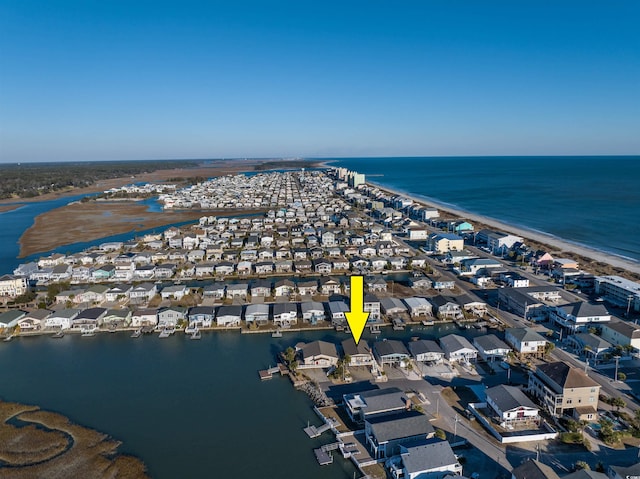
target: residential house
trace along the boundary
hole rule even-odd
[[[133,312],[131,318],[131,326],[137,328],[148,326],[156,326],[158,322],[157,309],[139,309],[134,311]]]
[[[150,301],[157,293],[157,285],[153,283],[142,283],[132,288],[129,293],[129,297],[131,302],[137,304]]]
[[[517,315],[533,321],[546,319],[549,307],[557,303],[561,298],[558,288],[553,286],[534,286],[526,288],[502,288],[498,289],[498,298],[500,309],[504,309],[512,312]]]
[[[373,354],[367,342],[362,338],[357,345],[352,337],[351,337],[342,341],[342,346],[345,356],[349,358],[348,366],[354,367],[361,366],[369,366],[373,364],[374,360]]]
[[[601,330],[601,337],[615,346],[630,350],[636,357],[640,352],[640,326],[632,323],[618,320],[613,320],[602,325]]]
[[[415,289],[427,289],[431,288],[432,282],[428,277],[422,274],[414,275],[409,279],[410,286]]]
[[[300,348],[301,355],[301,359],[300,367],[313,368],[328,368],[337,364],[339,357],[335,345],[332,343],[318,340],[306,344]]]
[[[226,286],[223,282],[218,282],[205,286],[203,290],[203,296],[206,298],[212,298],[216,300],[223,299],[225,296]]]
[[[0,314],[0,329],[11,329],[18,325],[19,321],[26,316],[26,312],[18,310],[9,310]]]
[[[582,301],[556,306],[550,310],[550,319],[559,326],[571,333],[588,330],[591,327],[598,327],[602,324],[611,320],[611,316],[605,307],[601,304],[592,304]]]
[[[554,416],[571,415],[578,420],[597,421],[597,413],[600,385],[588,376],[580,369],[575,368],[564,362],[554,362],[539,365],[529,376],[528,389],[529,393],[536,397],[547,410]]]
[[[401,451],[401,446],[408,447],[422,444],[428,439],[432,439],[436,432],[425,414],[415,411],[406,411],[393,415],[372,417],[365,420],[365,435],[366,441],[375,459],[391,458],[398,455]]]
[[[271,290],[272,284],[270,280],[258,280],[252,284],[251,289],[251,297],[266,297],[271,295]]]
[[[389,297],[385,297],[380,300],[382,309],[385,315],[389,317],[394,316],[396,317],[404,314],[407,312],[407,308],[401,300],[397,298]]]
[[[290,280],[285,279],[275,282],[274,293],[276,297],[289,296],[295,292],[295,284]]]
[[[401,364],[409,360],[409,352],[402,341],[394,340],[384,340],[375,342],[373,348],[375,357],[377,361],[381,366],[388,365],[393,366]]]
[[[323,295],[329,296],[333,294],[340,294],[341,288],[340,281],[332,277],[322,277],[320,280],[320,290]]]
[[[226,294],[227,298],[235,298],[246,299],[248,294],[249,289],[249,285],[246,283],[238,283],[236,284],[228,284],[226,290]]]
[[[439,363],[443,362],[444,356],[444,352],[436,342],[432,340],[419,340],[415,341],[408,342],[408,347],[415,360],[424,363]]]
[[[206,276],[213,276],[216,272],[216,265],[212,263],[200,263],[195,266],[195,276],[199,277]]]
[[[332,265],[331,261],[321,258],[318,259],[314,259],[312,263],[313,263],[313,268],[316,273],[323,274],[330,274],[332,270]]]
[[[612,479],[632,479],[640,477],[640,462],[627,467],[618,466],[614,465],[609,466],[607,478]]]
[[[114,302],[129,298],[129,294],[132,289],[132,286],[127,284],[119,284],[108,289],[105,293],[105,299],[110,302]]]
[[[273,320],[275,325],[280,327],[287,328],[292,325],[297,323],[297,307],[296,303],[284,302],[274,303],[273,308]]]
[[[214,308],[210,306],[196,306],[190,308],[188,312],[188,319],[190,328],[204,328],[211,327],[215,316]]]
[[[365,420],[375,417],[399,413],[407,409],[407,403],[408,399],[405,392],[396,387],[381,389],[376,389],[368,391],[352,393],[343,395],[343,402],[347,413],[351,420],[358,424],[363,425]]]
[[[250,304],[246,306],[245,313],[245,320],[248,326],[253,323],[259,326],[263,326],[268,324],[269,320],[269,304],[259,303],[257,304]]]
[[[75,302],[78,303],[82,302],[91,303],[100,303],[106,300],[106,294],[110,288],[104,285],[92,285],[81,293],[76,296]]]
[[[350,311],[349,307],[344,301],[338,300],[329,301],[329,310],[333,327],[334,326],[340,326],[345,324],[346,320],[345,313]]]
[[[91,329],[95,329],[100,325],[108,310],[104,308],[95,307],[82,310],[72,321],[72,328]]]
[[[442,279],[437,279],[432,281],[432,288],[437,290],[450,289],[450,290],[455,288],[455,281],[441,278]]]
[[[402,449],[400,457],[390,462],[391,470],[391,474],[394,479],[409,479],[438,478],[445,477],[445,473],[450,472],[456,474],[462,474],[462,466],[458,461],[451,447],[447,441],[435,440],[427,444],[404,448]]]
[[[62,309],[64,310],[55,311],[50,314],[44,321],[44,327],[52,329],[70,329],[72,326],[72,321],[77,317],[80,312],[80,309]]]
[[[473,338],[473,343],[478,352],[479,356],[485,361],[489,362],[498,361],[503,361],[511,350],[511,348],[494,334],[488,334],[486,335],[480,336]]]
[[[513,469],[511,479],[560,479],[558,475],[548,466],[536,460],[530,458],[515,468]]]
[[[535,331],[529,328],[508,328],[505,332],[505,342],[510,345],[520,357],[531,356],[539,358],[544,356],[546,348],[547,340]]]
[[[374,294],[370,293],[366,293],[364,296],[363,307],[363,312],[368,312],[369,316],[367,322],[372,323],[379,322],[381,319],[381,302]]]
[[[162,289],[161,294],[162,299],[171,299],[179,301],[189,292],[186,286],[182,284],[173,285],[167,286]]]
[[[538,424],[540,420],[538,407],[528,398],[520,388],[513,386],[500,384],[486,390],[486,401],[487,405],[496,417],[498,423],[504,428],[508,428],[511,426],[534,423]]]
[[[313,325],[314,325],[325,320],[326,316],[324,307],[322,303],[313,301],[306,301],[301,303],[300,304],[303,321],[306,321]]]
[[[387,292],[387,284],[385,280],[380,276],[367,276],[364,280],[366,286],[369,292]]]
[[[456,234],[446,233],[436,233],[429,235],[428,246],[430,251],[439,254],[444,254],[452,250],[460,251],[464,249],[464,239]]]
[[[234,270],[234,264],[229,261],[222,261],[218,263],[217,263],[215,267],[215,274],[220,275],[224,276],[233,274]]]
[[[131,325],[132,313],[129,309],[125,308],[117,308],[115,309],[108,309],[104,315],[99,322],[99,326],[110,328],[125,327]]]
[[[590,333],[578,333],[568,337],[568,343],[578,355],[592,360],[592,364],[598,364],[602,355],[607,352],[611,351],[613,348],[611,344],[600,336]]]
[[[231,327],[239,327],[240,325],[242,313],[242,306],[236,305],[230,306],[221,306],[218,310],[216,316],[216,321],[218,326]]]
[[[18,320],[18,325],[21,331],[36,331],[40,330],[44,328],[46,318],[51,314],[51,311],[44,309],[39,309],[28,313]]]
[[[459,304],[452,299],[444,296],[439,295],[431,298],[430,297],[430,301],[433,305],[435,309],[437,317],[442,320],[447,319],[458,319],[463,317],[462,309]]]
[[[297,284],[298,291],[301,296],[311,296],[318,293],[318,284],[316,280],[311,280],[309,281],[304,281]]]
[[[157,324],[159,328],[173,328],[177,327],[178,322],[186,319],[187,312],[186,308],[181,307],[177,306],[173,306],[160,309],[157,314],[158,320]]]
[[[466,338],[455,334],[449,334],[439,339],[440,345],[444,353],[445,357],[450,363],[455,362],[461,362],[468,363],[476,360],[478,351],[473,346]]]
[[[414,318],[423,317],[428,317],[432,316],[432,311],[433,307],[431,303],[424,298],[420,297],[411,297],[403,299],[407,307],[410,317]]]
[[[110,280],[115,274],[116,269],[114,265],[110,264],[108,264],[95,268],[92,272],[92,281],[101,281]]]
[[[460,261],[460,266],[454,270],[461,276],[472,276],[481,275],[490,276],[491,272],[489,271],[503,268],[504,266],[501,262],[490,258],[470,258],[468,259],[464,259]]]

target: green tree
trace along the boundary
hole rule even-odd
[[[545,344],[544,351],[544,356],[547,357],[555,348],[555,344],[547,341]]]
[[[442,440],[446,440],[446,434],[444,430],[440,429],[436,429],[435,433],[435,437]]]
[[[588,463],[584,462],[586,461],[579,460],[574,464],[574,468],[576,471],[579,470],[583,469],[586,470],[591,470],[591,469]]]
[[[618,380],[621,381],[625,381],[627,378],[626,374],[622,372],[619,372],[618,375]]]
[[[621,408],[627,407],[626,406],[626,402],[620,397],[616,397],[611,400],[611,405],[615,407],[616,407],[617,412],[619,412]]]

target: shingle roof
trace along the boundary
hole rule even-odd
[[[383,340],[375,343],[374,347],[379,356],[383,356],[395,354],[403,354],[409,357],[409,352],[401,341],[395,340]]]
[[[486,395],[492,399],[499,409],[503,412],[509,411],[518,407],[537,408],[533,402],[522,392],[522,390],[514,386],[502,385],[502,384],[486,390]]]
[[[318,340],[310,343],[305,344],[302,348],[302,353],[304,358],[317,356],[319,355],[323,355],[335,358],[339,358],[336,348],[334,344],[323,341]]]
[[[410,412],[396,414],[389,416],[380,416],[366,419],[366,422],[371,425],[371,431],[379,443],[405,438],[420,436],[424,436],[425,440],[430,435],[434,433],[434,429],[428,420],[427,416],[418,412],[412,411]]]
[[[402,454],[402,460],[406,469],[409,474],[416,473],[423,471],[428,471],[450,465],[455,465],[457,460],[448,442],[446,441],[438,441],[424,445],[407,448],[407,452]]]
[[[537,370],[542,372],[550,379],[564,389],[565,388],[595,387],[600,385],[590,378],[581,370],[574,368],[563,362],[554,362],[552,363],[542,364],[537,367]]]
[[[474,346],[465,338],[461,336],[455,334],[451,334],[440,338],[440,344],[443,350],[452,352],[457,351],[463,349],[469,349],[476,350]]]
[[[435,341],[431,340],[420,340],[416,341],[409,342],[409,349],[414,357],[420,354],[429,353],[435,353],[444,354],[440,347]]]
[[[560,479],[558,475],[548,466],[532,459],[530,459],[512,470],[512,474],[515,479]]]
[[[485,351],[493,350],[498,349],[511,349],[508,345],[501,340],[494,334],[487,334],[489,335],[479,336],[474,339],[474,343],[480,347]]]
[[[521,342],[535,342],[546,341],[545,338],[536,332],[528,328],[508,328],[505,332],[509,334]]]

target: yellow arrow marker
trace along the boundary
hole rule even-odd
[[[351,276],[350,283],[350,291],[351,295],[350,306],[350,312],[346,312],[345,315],[352,335],[356,344],[358,344],[366,323],[369,316],[369,312],[363,312],[364,301],[363,292],[363,276]]]

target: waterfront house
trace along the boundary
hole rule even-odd
[[[474,338],[473,343],[475,347],[478,351],[478,355],[485,361],[489,362],[498,361],[503,361],[511,350],[511,348],[494,334],[488,334]]]
[[[618,346],[624,349],[629,349],[631,353],[637,356],[640,351],[640,326],[629,322],[619,320],[615,319],[602,325],[601,330],[601,338],[609,342],[614,346]]]
[[[323,259],[314,259],[313,262],[313,269],[316,273],[323,274],[330,274],[332,270],[332,265],[331,261]]]
[[[216,265],[212,263],[200,263],[195,266],[195,276],[199,277],[206,276],[213,276],[216,271]]]
[[[77,302],[82,303],[81,295],[84,293],[85,289],[75,288],[76,289],[66,290],[62,291],[56,294],[55,298],[55,302],[59,304],[64,304]],[[77,297],[80,300],[76,301]]]
[[[269,320],[269,305],[262,303],[248,305],[245,310],[245,320],[248,326],[253,323],[259,326],[263,326],[268,324]]]
[[[302,360],[300,366],[302,368],[328,368],[337,364],[339,357],[335,345],[332,343],[318,340],[306,344],[300,348],[301,356]]]
[[[560,479],[558,475],[548,466],[534,459],[529,458],[529,459],[513,469],[511,479]]]
[[[316,280],[311,280],[309,281],[302,281],[297,284],[298,291],[301,296],[311,296],[318,293],[318,284]]]
[[[432,304],[424,298],[420,297],[409,297],[404,299],[404,303],[405,303],[408,309],[410,317],[414,318],[423,317],[428,317],[432,316]]]
[[[203,294],[205,298],[212,298],[217,300],[225,298],[226,284],[219,282],[208,285],[204,287]]]
[[[363,306],[363,312],[368,312],[369,316],[367,322],[372,324],[381,320],[381,303],[377,296],[371,293],[367,293],[364,295]]]
[[[272,282],[269,280],[258,280],[252,284],[251,289],[251,297],[266,297],[271,295]]]
[[[158,311],[157,315],[158,319],[158,327],[161,328],[171,327],[173,328],[177,327],[178,322],[182,320],[186,319],[187,310],[185,308],[177,306],[172,306],[170,307],[162,308]]]
[[[143,265],[137,266],[133,273],[136,279],[143,280],[149,280],[155,277],[156,267],[154,264]],[[127,278],[121,275],[117,275],[119,280],[126,280]]]
[[[345,302],[341,300],[334,300],[329,302],[329,308],[332,324],[332,325],[336,326],[345,325],[346,319],[345,312],[349,312],[350,310],[349,306]]]
[[[388,263],[387,258],[373,257],[369,262],[370,265],[372,270],[377,271],[382,271],[387,267]]]
[[[513,386],[500,384],[486,390],[486,402],[492,413],[501,427],[508,428],[518,425],[537,425],[540,419],[538,407],[526,396],[520,388]]]
[[[382,310],[388,317],[393,316],[399,316],[404,314],[407,312],[407,308],[400,299],[391,297],[385,297],[380,300]]]
[[[368,291],[373,292],[387,292],[387,284],[385,280],[380,276],[369,276],[365,277],[364,281]]]
[[[242,313],[242,306],[236,305],[231,306],[223,306],[219,307],[216,316],[216,321],[218,326],[227,327],[239,327],[240,325]]]
[[[457,362],[470,363],[468,362],[476,361],[478,352],[466,338],[455,334],[449,334],[439,339],[440,345],[444,353],[445,357],[450,363]]]
[[[275,262],[275,269],[276,273],[289,273],[293,271],[293,261],[289,260],[280,260]],[[310,270],[311,264],[312,263],[308,262],[309,266],[308,270],[309,268]],[[297,266],[295,270],[298,270]]]
[[[405,393],[397,387],[392,387],[383,389],[376,389],[367,391],[351,393],[343,395],[343,402],[347,413],[351,420],[358,424],[363,425],[365,420],[375,417],[399,413],[407,409],[407,403],[408,399]]]
[[[395,366],[407,361],[409,358],[409,352],[402,341],[394,340],[384,340],[375,342],[373,348],[375,358],[381,367],[385,365]]]
[[[77,294],[76,298],[73,302],[79,303],[83,302],[90,303],[100,303],[106,300],[106,294],[110,288],[104,285],[92,285],[81,293]]]
[[[56,282],[66,281],[71,279],[72,273],[72,266],[68,264],[61,264],[53,267],[53,269],[50,278],[51,281]]]
[[[211,327],[215,316],[214,308],[210,306],[196,306],[190,308],[188,312],[188,319],[190,328],[200,328]]]
[[[273,308],[273,321],[276,326],[284,328],[288,328],[292,325],[297,323],[297,304],[288,302],[280,302],[278,303],[274,303]]]
[[[138,309],[133,312],[131,318],[131,326],[137,328],[148,326],[156,326],[158,322],[157,309]]]
[[[276,297],[289,296],[295,292],[295,284],[290,280],[285,279],[275,282],[274,293]]]
[[[429,289],[432,285],[432,281],[428,277],[423,274],[418,274],[417,276],[415,275],[408,280],[412,288],[417,289]]]
[[[361,366],[369,366],[373,364],[374,360],[373,354],[368,344],[364,339],[360,339],[359,343],[356,346],[354,339],[351,337],[342,341],[342,347],[345,357],[349,358],[348,366],[354,367]]]
[[[19,326],[21,331],[37,331],[43,328],[45,323],[46,318],[51,314],[51,311],[44,309],[39,309],[34,311],[29,312],[19,319],[17,325]]]
[[[9,310],[0,314],[0,329],[11,329],[18,325],[19,321],[26,316],[26,312],[18,310]]]
[[[234,264],[229,261],[220,261],[215,267],[215,273],[219,275],[224,275],[222,276],[233,274],[234,270]]]
[[[438,318],[442,320],[447,319],[458,319],[463,317],[462,309],[458,303],[451,298],[446,297],[439,295],[434,297],[430,298],[430,302],[432,303],[435,308],[436,313]]]
[[[253,269],[253,263],[250,261],[240,261],[236,266],[236,270],[238,275],[242,276],[246,276],[251,274]]]
[[[437,478],[446,477],[447,473],[452,473],[452,475],[458,475],[462,474],[462,466],[458,461],[448,441],[433,440],[426,444],[409,447],[401,447],[401,452],[400,456],[390,460],[389,465],[391,474],[394,479],[408,479]]]
[[[115,265],[107,264],[102,266],[98,267],[92,271],[92,280],[97,281],[103,281],[111,279],[115,274],[115,269],[116,271]]]
[[[338,257],[332,260],[332,269],[335,271],[348,271],[350,266],[350,264],[349,260],[343,257]]]
[[[155,277],[159,279],[168,279],[172,277],[175,273],[177,268],[175,264],[169,263],[163,263],[165,264],[160,264],[156,266]]]
[[[436,342],[432,340],[419,340],[415,341],[408,342],[408,348],[416,361],[427,363],[439,363],[443,362],[444,356],[444,352]]]
[[[336,279],[332,277],[322,277],[320,280],[320,290],[323,295],[329,296],[333,294],[340,294],[341,290],[340,282]]]
[[[611,320],[611,316],[603,304],[592,304],[582,301],[577,302],[556,306],[550,309],[550,319],[560,327],[565,329],[568,333],[574,333],[580,331],[585,331],[592,327],[600,327],[601,324]]]
[[[80,312],[80,309],[62,309],[64,310],[55,311],[46,318],[44,322],[44,328],[66,329],[70,329],[72,325],[72,321],[77,317]]]
[[[508,328],[505,332],[505,342],[510,345],[520,357],[531,356],[539,358],[544,357],[547,340],[535,331],[529,328]]]
[[[113,302],[128,298],[131,290],[133,286],[126,284],[118,284],[109,289],[105,293],[105,299],[108,301]]]
[[[322,303],[313,301],[305,301],[300,304],[302,315],[302,319],[308,322],[313,325],[315,325],[319,322],[323,322],[325,320],[326,316],[324,307]]]
[[[100,325],[108,310],[105,308],[101,308],[98,307],[94,308],[90,308],[83,310],[72,320],[71,325],[74,328],[79,328],[86,329],[84,328],[95,329]]]
[[[246,299],[248,294],[249,288],[248,283],[239,283],[235,284],[229,284],[226,289],[226,294],[227,298],[235,298]]]
[[[182,284],[178,284],[167,286],[162,289],[161,294],[162,299],[172,299],[178,301],[182,299],[186,295],[188,291],[186,286]]]
[[[153,283],[142,283],[132,288],[129,293],[129,297],[131,302],[137,304],[150,301],[157,293],[157,285]]]
[[[132,316],[132,312],[126,308],[119,308],[115,309],[108,309],[103,317],[98,322],[99,326],[116,328],[117,327],[126,327],[130,325]]]
[[[573,367],[563,362],[554,362],[539,365],[529,376],[528,391],[539,400],[549,413],[557,417],[567,414],[578,420],[596,421],[599,395],[600,385],[588,376],[581,370]]]
[[[271,274],[274,270],[274,263],[271,261],[262,261],[255,264],[255,270],[256,274]]]
[[[85,266],[77,266],[73,268],[71,281],[75,283],[85,283],[90,281],[93,269],[89,267]]]
[[[387,416],[372,417],[365,420],[365,434],[366,442],[372,452],[372,456],[376,459],[390,458],[398,455],[401,451],[401,446],[408,447],[424,443],[428,439],[434,438],[435,430],[425,415],[416,411],[404,411],[400,413]]]
[[[48,268],[42,268],[30,274],[29,279],[30,281],[38,283],[47,283],[50,279],[53,270],[53,266]]]

